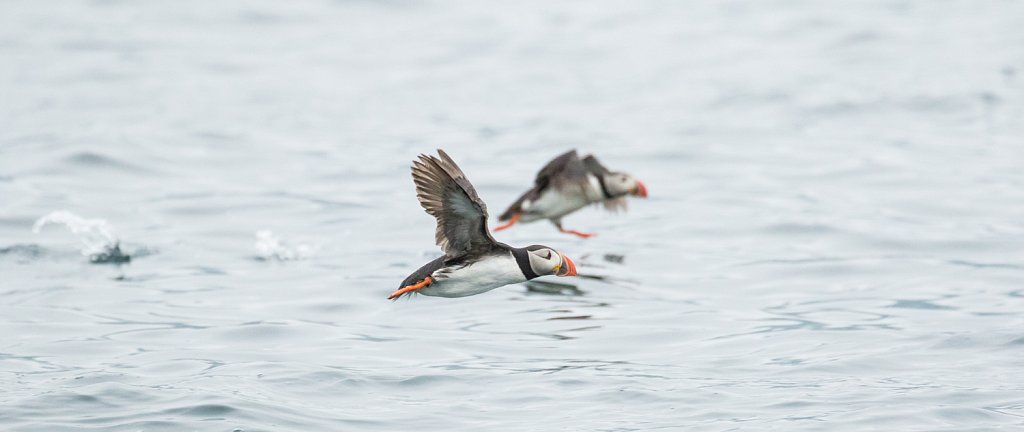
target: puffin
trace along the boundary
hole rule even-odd
[[[418,200],[425,211],[436,218],[435,241],[444,254],[421,267],[406,278],[398,289],[387,297],[393,300],[407,294],[417,293],[429,296],[448,297],[463,297],[483,293],[505,285],[523,282],[545,275],[577,276],[576,266],[570,258],[548,246],[536,245],[519,248],[495,241],[487,226],[488,215],[486,206],[464,173],[446,152],[439,149],[438,156],[421,154],[413,163],[412,174]]]
[[[508,228],[518,222],[526,223],[544,219],[550,220],[561,232],[575,235],[582,238],[588,238],[596,234],[566,229],[562,226],[561,218],[590,204],[603,204],[606,209],[612,211],[624,210],[626,206],[626,196],[631,195],[643,198],[648,196],[647,188],[642,182],[628,174],[608,170],[592,154],[581,158],[574,149],[556,157],[539,171],[534,181],[534,186],[515,201],[499,218],[499,222],[508,222],[494,229],[500,231]]]

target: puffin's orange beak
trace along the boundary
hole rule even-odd
[[[634,196],[635,195],[642,198],[646,198],[648,196],[648,192],[646,187],[640,180],[636,181],[636,186],[632,192]]]
[[[560,268],[556,274],[556,276],[577,276],[577,270],[575,265],[571,259],[566,256],[562,255],[563,262]]]

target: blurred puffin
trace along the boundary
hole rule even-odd
[[[438,150],[439,157],[422,155],[413,163],[412,172],[418,199],[425,211],[437,219],[435,238],[444,255],[426,264],[405,279],[398,290],[390,295],[388,299],[396,299],[404,294],[415,292],[429,296],[461,297],[479,294],[509,284],[522,282],[544,275],[573,276],[577,274],[575,264],[567,257],[550,247],[538,245],[516,248],[495,241],[488,231],[486,206],[460,168],[443,150]]]
[[[644,184],[628,174],[608,170],[591,154],[581,159],[574,149],[555,158],[540,170],[535,180],[533,188],[526,192],[499,217],[499,221],[507,221],[507,223],[496,228],[495,232],[505,229],[518,222],[526,223],[544,219],[550,220],[561,232],[573,234],[583,238],[592,237],[594,233],[586,233],[563,228],[561,218],[590,204],[602,203],[606,209],[613,211],[626,208],[626,194],[646,198],[648,194]]]

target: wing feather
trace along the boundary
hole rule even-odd
[[[599,162],[595,156],[591,155],[588,155],[582,159],[582,162],[588,172],[595,175],[600,175],[612,172],[606,168]]]
[[[437,222],[435,241],[449,259],[494,247],[496,243],[487,230],[487,208],[464,173],[452,159],[442,150],[438,150],[439,157],[428,155],[421,155],[413,162],[412,175],[417,193],[417,197],[425,211],[436,218]]]

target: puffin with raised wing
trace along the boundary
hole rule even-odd
[[[626,196],[631,195],[646,198],[648,194],[645,184],[628,174],[607,170],[592,154],[580,159],[575,149],[571,150],[553,159],[538,172],[532,189],[528,190],[499,217],[499,221],[508,222],[496,228],[495,231],[505,230],[518,222],[526,223],[544,219],[550,220],[561,232],[573,234],[586,239],[594,234],[564,228],[561,221],[563,217],[588,205],[600,203],[608,210],[615,211],[626,208]]]
[[[405,279],[398,290],[387,298],[394,299],[409,293],[446,297],[463,297],[482,293],[505,285],[522,282],[544,275],[573,276],[577,274],[575,265],[568,257],[547,246],[534,245],[523,248],[512,247],[494,240],[487,227],[487,208],[463,172],[443,150],[438,150],[439,157],[422,155],[413,163],[412,172],[418,199],[426,212],[437,219],[435,238],[444,255],[426,264]]]

